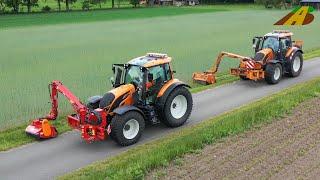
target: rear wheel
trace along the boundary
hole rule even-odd
[[[143,117],[139,112],[134,111],[130,111],[122,115],[115,115],[112,120],[111,125],[111,137],[119,144],[123,146],[126,146],[131,145],[137,142],[140,138],[143,130],[145,126],[144,118]]]
[[[190,92],[186,88],[181,86],[182,87],[178,87],[171,92],[167,98],[167,99],[163,108],[162,107],[163,111],[161,115],[161,121],[166,125],[170,127],[177,127],[183,125],[189,117],[191,113],[193,104],[192,96]]]
[[[271,63],[266,65],[266,68],[265,73],[266,71],[265,79],[268,84],[276,84],[281,80],[282,76],[282,67],[279,63],[273,64],[272,65]]]
[[[291,77],[295,77],[299,76],[302,70],[303,64],[303,57],[301,53],[302,52],[296,52],[292,58],[288,63],[288,75]]]

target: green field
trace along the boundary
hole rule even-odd
[[[82,21],[80,17],[80,23],[65,24],[55,23],[50,18],[43,20],[44,24],[56,24],[52,25],[21,27],[22,19],[12,22],[7,19],[17,19],[21,16],[5,16],[0,19],[1,26],[6,28],[0,28],[1,49],[0,58],[1,63],[0,70],[0,99],[1,103],[0,128],[2,129],[26,122],[31,118],[38,117],[48,112],[50,108],[47,85],[53,79],[61,80],[66,85],[78,96],[84,100],[91,95],[102,94],[111,88],[109,81],[112,63],[123,63],[134,57],[143,55],[147,52],[162,52],[167,53],[174,58],[173,64],[179,78],[185,81],[190,82],[192,72],[205,70],[211,65],[218,52],[224,50],[251,56],[251,36],[261,35],[273,29],[284,28],[271,25],[288,12],[286,11],[250,10],[246,11],[238,10],[236,11],[218,11],[194,14],[187,14],[176,16],[159,16],[147,18],[119,18],[115,20],[108,19],[92,22]],[[305,41],[304,49],[312,49],[320,46],[318,33],[319,25],[319,13],[314,13],[315,21],[310,25],[302,27],[288,28],[294,32],[297,39],[301,39]],[[225,70],[229,67],[238,65],[236,61],[224,61],[221,70]],[[71,110],[65,100],[60,107],[62,114]],[[37,21],[34,25],[39,25],[39,18],[33,18],[26,17],[31,23]],[[72,22],[76,22],[76,18],[81,16],[75,16]],[[44,17],[51,15],[46,13]],[[57,18],[56,14],[51,14]]]

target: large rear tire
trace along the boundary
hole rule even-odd
[[[193,101],[192,96],[188,89],[182,86],[175,88],[170,94],[169,94],[164,105],[162,114],[160,115],[161,119],[161,122],[170,127],[177,127],[183,125],[189,117],[191,113],[193,104]]]
[[[267,64],[266,66],[265,73],[266,71],[265,79],[268,84],[276,84],[281,80],[283,72],[282,74],[282,67],[279,63],[273,64],[269,63],[271,64]]]
[[[299,76],[302,70],[303,64],[303,57],[301,53],[301,52],[297,51],[299,52],[296,52],[292,58],[292,59],[289,60],[288,65],[288,75],[291,77],[295,77]]]
[[[123,146],[127,146],[137,143],[140,138],[145,126],[145,122],[143,117],[139,112],[133,111],[129,111],[122,115],[116,115],[112,118],[111,125],[111,135],[112,139],[116,141],[119,145]]]

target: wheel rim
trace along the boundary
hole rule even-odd
[[[280,78],[281,72],[280,68],[278,67],[276,67],[275,70],[274,75],[274,79],[277,80]]]
[[[301,64],[300,58],[299,57],[295,57],[294,61],[293,62],[293,68],[294,72],[298,72],[300,68]]]
[[[176,119],[178,119],[184,116],[187,110],[187,101],[186,97],[182,95],[177,95],[179,96],[176,96],[173,100],[171,104],[171,115]]]
[[[139,132],[139,125],[138,121],[134,119],[130,119],[130,120],[126,122],[123,128],[123,134],[126,139],[134,139],[137,135]]]

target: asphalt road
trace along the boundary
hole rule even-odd
[[[4,152],[0,152],[0,179],[52,179],[55,177],[85,166],[95,161],[103,159],[107,157],[113,156],[135,146],[125,147],[119,147],[117,144],[110,140],[88,144],[81,139],[79,131],[72,131],[61,135],[54,139],[34,143]],[[184,127],[198,123],[209,118],[256,100],[274,93],[293,85],[320,76],[320,59],[305,62],[303,71],[299,77],[295,78],[284,78],[278,85],[268,85],[263,81],[259,82],[247,81],[240,81],[201,92],[193,95],[194,101],[194,108],[191,116]],[[180,128],[173,129],[167,128],[162,125],[147,127],[138,145],[163,136]]]

